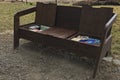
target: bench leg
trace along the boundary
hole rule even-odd
[[[96,59],[98,60],[94,63],[96,64],[95,67],[93,74],[93,79],[97,78],[96,77],[96,73],[97,74],[100,63],[100,59]]]
[[[108,49],[105,56],[106,57],[111,55],[111,47],[112,39],[110,39],[107,46],[108,46]]]
[[[111,56],[111,51],[108,51],[105,56],[106,57]]]
[[[15,33],[14,34],[14,49],[16,49],[19,45],[19,36],[18,38],[19,35]]]
[[[14,18],[14,42],[13,46],[14,44],[14,49],[16,49],[19,45],[19,29],[18,31],[19,26],[20,22],[19,24],[20,20],[18,15],[15,15]]]
[[[109,45],[108,51],[106,53],[105,57],[112,55],[111,54],[111,42]]]

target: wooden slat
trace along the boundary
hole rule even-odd
[[[110,19],[113,14],[113,9],[111,8],[95,8],[87,7],[83,7],[81,13],[80,24],[79,31],[82,33],[84,33],[98,37],[100,37],[100,38],[104,36],[103,34],[104,34],[105,25],[109,19]]]
[[[40,32],[40,33],[53,36],[55,37],[62,38],[64,39],[69,37],[75,34],[76,33],[78,33],[76,31],[62,28],[52,27],[51,28]]]
[[[36,24],[40,25],[53,26],[55,25],[56,9],[57,5],[55,4],[50,3],[52,4],[46,4],[38,2],[37,4],[36,17]]]
[[[81,12],[81,8],[76,7],[64,6],[57,6],[57,10],[56,21],[56,26],[70,29],[77,30],[78,32],[79,28],[79,25]]]

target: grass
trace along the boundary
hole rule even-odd
[[[113,56],[120,59],[120,51],[119,53],[120,49],[120,6],[111,6],[114,8],[114,12],[118,14],[116,21],[113,25],[112,32],[113,37],[112,46],[112,52]]]
[[[0,3],[0,31],[11,30],[13,30],[13,22],[14,14],[19,11],[22,10],[23,10],[30,7],[34,6],[36,4],[30,5],[32,4],[18,3]],[[112,7],[114,8],[114,12],[118,14],[116,22],[113,24],[112,33],[113,37],[112,48],[112,52],[113,56],[119,58],[120,60],[120,51],[119,53],[120,49],[120,6],[106,6],[108,7]],[[31,14],[23,17],[22,16],[21,23],[24,24],[30,22],[32,22],[33,21],[35,16],[34,17],[34,13]]]
[[[8,30],[12,30],[13,28],[14,14],[19,11],[25,9],[26,9],[33,6],[34,4],[33,5],[22,3],[0,3],[0,31]],[[21,21],[22,23],[31,22],[33,20],[33,16],[35,15],[32,14],[27,17],[29,18],[24,17]]]

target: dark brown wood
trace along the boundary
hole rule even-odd
[[[22,16],[36,11],[36,7],[33,7],[31,8],[17,12],[17,13],[14,15],[19,17]]]
[[[49,4],[45,4],[43,3],[37,2],[36,15],[36,21],[35,19],[36,24],[41,25],[43,25],[52,26],[50,27],[55,26],[55,21],[56,13],[56,9],[57,5],[56,4],[52,4],[52,3],[48,5]]]
[[[62,38],[65,39],[77,33],[77,31],[66,29],[64,28],[52,27],[50,29],[43,31],[40,32],[40,33],[53,36],[56,37]]]
[[[96,62],[95,64],[95,68],[93,74],[93,78],[95,78],[97,72],[102,58],[106,56],[109,51],[110,53],[111,47],[112,37],[111,33],[112,25],[115,20],[117,15],[113,13],[113,9],[111,8],[93,8],[89,6],[79,7],[62,6],[58,6],[54,4],[49,4],[37,3],[37,6],[23,11],[18,12],[14,17],[14,49],[18,47],[19,45],[19,39],[21,38],[33,41],[42,43],[43,44],[60,48],[65,49],[76,54],[80,56],[86,56],[84,57],[94,58]],[[74,37],[79,35],[83,35],[93,37],[100,39],[101,42],[100,45],[95,45],[87,44],[70,40]],[[23,25],[20,25],[19,23],[19,17],[30,13],[32,12],[36,12],[35,22]],[[35,25],[39,25],[39,26],[43,25],[51,27],[50,28],[46,30],[40,31],[35,32],[30,30],[29,27]]]
[[[18,28],[19,24],[19,17],[15,15],[14,18],[14,49],[16,49],[19,45],[19,30],[18,32],[19,26]]]
[[[81,12],[81,8],[76,7],[62,6],[57,6],[57,10],[56,19],[56,25],[55,26],[66,28],[74,30],[77,30],[78,32],[79,28],[79,25]]]
[[[14,41],[13,46],[14,44],[14,49],[16,49],[19,45],[19,37],[20,39],[19,34],[19,29],[18,31],[20,24],[20,17],[27,14],[31,13],[36,11],[36,7],[32,7],[34,8],[30,8],[22,11],[17,12],[14,17]]]
[[[79,31],[82,33],[89,34],[87,35],[92,35],[96,37],[101,38],[103,35],[104,37],[104,32],[106,21],[107,23],[108,19],[110,19],[110,17],[114,14],[112,13],[113,9],[111,8],[96,8],[86,7],[88,8],[84,7],[86,8],[83,7],[82,9],[81,16]]]

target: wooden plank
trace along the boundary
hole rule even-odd
[[[37,4],[36,17],[36,21],[35,19],[36,24],[41,25],[51,26],[55,26],[55,21],[56,13],[56,9],[57,5],[55,4],[50,3],[52,4],[46,4],[38,2]]]

